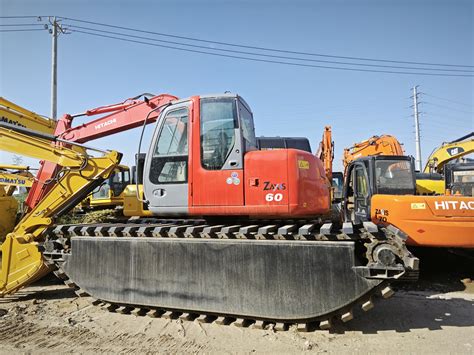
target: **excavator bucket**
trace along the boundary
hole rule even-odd
[[[3,243],[0,250],[1,261],[0,278],[0,297],[14,292],[20,288],[44,276],[51,270],[45,263],[41,253],[38,248],[38,244],[34,242],[23,242],[15,238],[10,234]]]

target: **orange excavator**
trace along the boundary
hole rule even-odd
[[[474,202],[470,196],[421,196],[416,194],[416,175],[412,158],[403,155],[403,150],[400,143],[392,136],[385,135],[373,137],[344,150],[345,181],[343,209],[345,220],[369,220],[387,225],[402,231],[408,236],[407,245],[455,248],[474,248]],[[389,187],[392,196],[388,198],[384,194],[384,190]]]

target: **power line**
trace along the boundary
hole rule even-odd
[[[431,125],[436,125],[446,127],[451,127],[463,129],[469,129],[465,126],[467,125],[460,124],[458,123],[454,124],[450,122],[435,121],[430,119],[426,119],[422,126],[426,129],[431,127]]]
[[[42,28],[44,29],[23,29],[7,30],[0,30],[0,32],[21,32],[38,31],[45,31],[46,29]]]
[[[425,93],[423,93],[423,95],[443,100],[465,106],[471,107],[474,105],[472,104],[468,104],[453,100],[444,98],[442,97],[432,95]]]
[[[0,16],[1,19],[20,19],[31,18],[35,18],[39,19],[43,17],[50,17],[48,16],[40,16],[36,15],[38,16]]]
[[[433,119],[432,114],[423,113],[423,116],[430,122],[445,122],[451,124],[458,124],[462,125],[466,123],[468,123],[467,120],[454,121],[450,116],[449,114],[444,115],[434,115],[440,118],[434,118]]]
[[[472,115],[473,113],[472,111],[468,111],[462,110],[448,106],[444,105],[437,104],[430,102],[424,101],[423,103],[430,105],[431,105],[442,108],[456,111]]]
[[[463,67],[470,68],[474,68],[474,65],[446,64],[408,61],[392,60],[360,57],[344,56],[339,56],[326,54],[294,51],[272,48],[245,45],[226,42],[207,40],[193,37],[181,36],[158,32],[142,30],[128,27],[108,24],[65,17],[58,17],[65,20],[66,20],[84,23],[130,31],[157,35],[160,36],[168,37],[213,44],[243,48],[252,49],[275,52],[294,54],[302,55],[323,57],[345,59],[364,61],[383,62],[405,64],[427,65],[434,66]]]
[[[28,26],[44,26],[44,24],[38,23],[30,23],[26,24],[0,24],[0,27],[11,27]]]
[[[69,31],[73,32],[112,39],[158,47],[203,54],[214,56],[231,58],[257,62],[280,64],[302,67],[317,68],[350,71],[362,72],[385,73],[394,74],[413,75],[434,76],[457,77],[473,77],[474,75],[460,74],[427,73],[408,72],[398,71],[379,70],[350,68],[307,64],[286,62],[282,61],[262,59],[252,58],[240,56],[226,54],[214,53],[205,51],[182,48],[172,46],[146,42],[112,36],[74,29]]]
[[[369,64],[322,60],[274,55],[228,49],[212,48],[205,46],[158,39],[148,37],[133,35],[87,27],[65,24],[69,28],[77,28],[85,30],[122,36],[157,42],[178,45],[189,47],[215,51],[219,51],[233,53],[263,57],[292,60],[298,61],[313,62],[335,64],[358,66],[371,67],[389,68],[413,70],[440,71],[459,72],[474,72],[471,70],[449,69],[430,68],[412,67],[385,65]]]
[[[468,118],[452,117],[450,113],[442,114],[435,113],[429,112],[423,112],[421,113],[428,116],[432,116],[439,117],[451,120],[462,121],[466,121],[471,119],[472,118]]]

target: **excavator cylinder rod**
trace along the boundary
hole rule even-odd
[[[202,313],[296,322],[313,320],[353,303],[379,285],[383,280],[362,278],[354,268],[354,242],[344,242],[257,241],[197,239],[133,238],[98,238],[78,237],[72,239],[72,252],[66,259],[63,268],[67,275],[86,292],[99,299],[113,303],[154,307]]]

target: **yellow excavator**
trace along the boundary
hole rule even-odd
[[[444,194],[454,194],[458,193],[467,196],[473,196],[474,172],[474,167],[472,163],[460,162],[452,162],[462,158],[474,152],[474,132],[470,133],[453,141],[442,143],[440,147],[435,148],[430,155],[422,173],[417,174],[417,178],[418,192],[423,195]]]
[[[80,206],[82,210],[86,211],[91,210],[116,208],[120,206],[121,208],[124,203],[124,193],[126,188],[131,184],[130,169],[128,166],[123,165],[119,165],[111,176],[100,186],[96,189],[86,198],[82,201]]]

